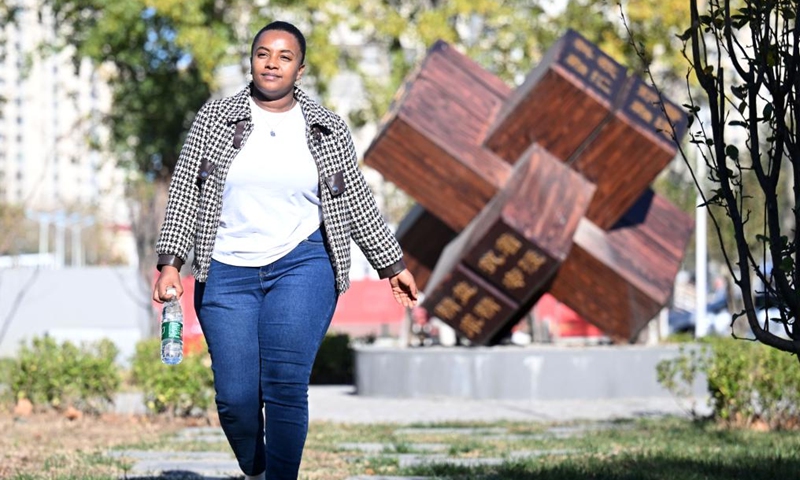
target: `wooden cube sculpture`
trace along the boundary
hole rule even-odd
[[[630,341],[667,301],[691,231],[691,218],[647,189],[651,181],[675,154],[675,148],[663,134],[666,118],[658,105],[658,93],[637,79],[626,77],[626,70],[577,33],[570,31],[549,50],[546,56],[514,93],[496,78],[443,42],[436,43],[418,69],[408,77],[364,159],[419,202],[398,228],[398,236],[409,266],[427,293],[422,307],[451,325],[473,344],[494,344],[547,291],[618,341]],[[664,101],[669,117],[682,133],[685,123],[674,105]],[[538,265],[527,277],[522,265]]]
[[[578,173],[559,162],[541,147],[534,146],[524,156],[513,171],[508,184],[489,203],[460,235],[446,247],[435,268],[430,284],[435,286],[425,300],[433,314],[459,329],[473,343],[490,343],[505,326],[525,313],[524,306],[531,305],[542,294],[569,252],[574,234],[588,206],[594,187]]]

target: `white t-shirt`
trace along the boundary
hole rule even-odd
[[[260,109],[251,98],[250,103],[254,128],[243,147],[234,158],[226,178],[222,199],[222,209],[212,257],[219,262],[239,266],[263,266],[274,262],[287,254],[319,227],[321,222],[321,209],[318,195],[319,181],[318,171],[306,141],[306,123],[300,106],[296,104],[287,112],[275,113]]]

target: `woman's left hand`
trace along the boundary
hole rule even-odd
[[[401,305],[408,308],[414,307],[417,302],[417,287],[413,276],[408,269],[405,269],[396,275],[389,278],[390,283],[393,295],[397,302]]]

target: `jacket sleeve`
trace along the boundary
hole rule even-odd
[[[372,266],[377,270],[381,279],[393,276],[405,269],[402,250],[379,211],[373,195],[363,175],[358,166],[358,159],[349,129],[340,119],[339,131],[337,135],[341,142],[347,165],[346,170],[346,194],[351,215],[351,236]]]
[[[180,269],[185,262],[193,243],[196,230],[197,214],[199,190],[196,181],[198,166],[204,154],[204,140],[207,136],[206,105],[198,113],[195,118],[182,148],[174,171],[169,189],[165,218],[156,247],[158,258],[157,266],[159,270],[166,265],[171,265]]]

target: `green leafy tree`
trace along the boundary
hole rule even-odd
[[[639,58],[626,39],[618,10],[610,8],[607,0],[568,0],[561,9],[544,8],[554,2],[522,0],[483,0],[479,1],[451,0],[434,1],[382,0],[366,1],[347,0],[336,5],[352,13],[346,17],[348,28],[357,33],[368,43],[382,47],[391,65],[391,73],[388,79],[373,79],[365,73],[366,85],[372,99],[365,119],[375,120],[385,112],[393,95],[409,72],[434,42],[443,40],[453,45],[510,84],[519,84],[550,45],[563,35],[567,28],[575,29],[627,66],[640,65]],[[679,41],[659,41],[679,31],[685,20],[682,10],[674,8],[679,0],[630,2],[631,27],[640,37],[648,39],[650,50],[657,50],[664,70],[678,79],[675,67],[681,58]],[[356,68],[359,52],[346,50],[343,54],[351,67]],[[655,59],[649,58],[648,65]]]
[[[41,7],[54,15],[61,43],[50,48],[72,50],[76,66],[85,58],[90,59],[108,80],[112,95],[112,108],[104,122],[110,129],[109,145],[98,146],[114,153],[121,166],[129,168],[127,189],[131,204],[133,230],[135,235],[143,288],[148,288],[153,268],[153,249],[163,215],[168,185],[186,133],[196,112],[208,100],[215,85],[214,75],[219,65],[230,61],[230,46],[235,35],[232,18],[241,2],[208,0],[191,2],[164,0],[129,0],[114,2],[99,0],[41,0]]]
[[[690,0],[691,27],[679,36],[686,44],[687,57],[701,92],[686,104],[694,122],[690,127],[691,143],[695,145],[708,173],[706,178],[697,179],[698,191],[706,205],[722,249],[729,274],[742,294],[743,309],[737,316],[744,316],[757,341],[784,351],[797,353],[800,346],[800,331],[794,327],[799,307],[797,257],[799,247],[796,227],[800,211],[797,207],[800,152],[798,144],[800,69],[800,31],[796,28],[797,0],[754,1],[713,0],[701,12],[696,0]],[[775,312],[772,323],[759,316],[756,309],[762,304]],[[702,181],[711,186],[707,191],[702,187]],[[725,240],[729,233],[735,242]]]

